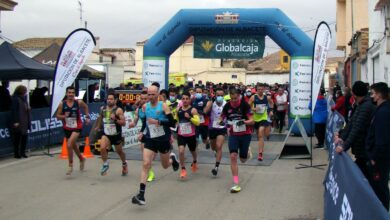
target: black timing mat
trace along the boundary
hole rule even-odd
[[[239,165],[258,166],[270,166],[274,160],[278,157],[278,154],[268,153],[265,152],[263,155],[263,161],[257,161],[257,153],[253,153],[253,157],[245,163],[239,163]],[[198,158],[197,160],[199,164],[215,164],[215,153],[211,150],[202,150],[204,149],[198,151]],[[135,160],[142,161],[142,155],[139,146],[134,146],[123,150],[125,151],[127,161],[128,160]],[[230,157],[228,152],[223,152],[221,164],[226,165],[230,165]],[[192,156],[186,147],[186,163],[192,163]],[[109,159],[119,159],[119,156],[114,152],[109,152]],[[178,157],[178,150],[174,150],[174,151]],[[155,160],[160,161],[159,156],[157,156]]]

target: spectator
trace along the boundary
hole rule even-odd
[[[323,148],[324,146],[325,137],[326,131],[326,124],[328,113],[327,107],[327,103],[325,97],[324,98],[325,90],[321,89],[319,93],[315,107],[313,113],[313,122],[315,126],[315,134],[318,141],[318,145],[314,148]],[[310,110],[311,108],[311,102],[310,104]]]
[[[86,103],[90,103],[95,102],[95,91],[99,89],[99,85],[98,83],[94,83],[88,86],[88,101],[87,98],[87,93],[84,94],[83,101]]]
[[[345,87],[344,89],[345,109],[346,113],[345,122],[348,123],[349,117],[351,114],[352,109],[351,98],[352,97],[351,90],[349,87]]]
[[[333,88],[333,93],[334,95],[333,100],[336,104],[337,97],[336,99],[336,95],[335,97],[337,91],[341,91],[341,89],[337,81],[335,85]]]
[[[8,111],[10,110],[11,102],[12,102],[11,99],[10,93],[8,89],[9,87],[9,82],[7,81],[2,81],[2,86],[0,86],[0,101],[1,99],[0,106],[0,112]]]
[[[284,92],[284,90],[281,86],[278,90],[278,92],[275,96],[276,112],[276,120],[277,128],[279,129],[279,133],[282,133],[283,128],[284,124],[287,107],[287,96]]]
[[[368,95],[368,91],[365,85],[362,81],[356,81],[352,88],[353,95],[355,98],[357,106],[355,111],[350,120],[347,124],[346,128],[340,131],[340,135],[335,140],[337,144],[336,152],[341,153],[342,151],[346,151],[350,148],[352,148],[352,153],[355,157],[355,162],[367,179],[369,179],[369,174],[367,166],[368,158],[365,148],[365,140],[367,136],[368,128],[370,124],[372,116],[375,110],[375,105],[371,101],[370,97]]]
[[[341,90],[337,90],[339,91],[336,91],[336,102],[335,106],[331,107],[332,111],[338,111],[345,119],[347,115],[347,113],[346,115],[345,98],[343,95]]]
[[[31,96],[30,103],[31,108],[40,108],[49,107],[49,105],[45,97],[45,93],[49,90],[48,89],[47,87],[44,87],[40,88],[36,88],[33,92]]]
[[[12,105],[11,109],[12,115],[11,121],[12,129],[11,128],[12,133],[14,148],[14,157],[19,159],[22,157],[27,158],[27,155],[25,153],[27,142],[27,132],[31,125],[31,121],[30,112],[31,110],[27,101],[27,88],[22,85],[18,85],[15,90],[12,99]]]
[[[370,183],[377,196],[388,212],[389,210],[389,186],[388,186],[390,166],[390,104],[388,100],[389,96],[389,89],[387,84],[382,82],[372,84],[371,89],[372,97],[377,106],[377,108],[375,112],[368,131],[368,135],[366,141],[366,148],[369,160],[370,179]]]

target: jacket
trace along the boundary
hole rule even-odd
[[[371,101],[370,97],[366,96],[357,106],[345,129],[340,132],[340,136],[344,143],[343,147],[346,152],[350,148],[352,148],[352,152],[356,157],[363,158],[367,158],[367,154],[365,148],[365,141],[370,123],[374,112],[376,107]]]
[[[323,95],[319,95],[314,109],[313,116],[313,123],[318,124],[326,124],[327,120],[328,112],[327,106],[327,102]],[[311,110],[311,106],[309,107]],[[311,103],[309,104],[311,105]]]
[[[368,131],[368,135],[366,141],[366,148],[368,155],[369,159],[374,161],[381,160],[390,160],[390,119],[389,121],[390,115],[390,104],[387,100],[378,106],[375,112]]]

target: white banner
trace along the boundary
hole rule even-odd
[[[54,115],[59,104],[65,96],[66,90],[68,86],[72,85],[78,74],[91,53],[96,44],[94,37],[88,30],[84,29],[77,29],[70,34],[67,38],[62,46],[61,51],[58,57],[56,66],[55,77],[52,96],[51,116]]]
[[[309,109],[311,90],[311,79],[312,61],[311,57],[291,57],[291,77],[290,106],[290,110],[293,117],[298,116],[301,118],[310,118],[310,109]]]
[[[158,82],[160,85],[160,89],[164,89],[165,87],[165,58],[163,57],[150,57],[152,58],[145,57],[143,63],[143,73],[142,80],[144,84],[145,88],[146,87],[150,86],[153,82]]]
[[[314,42],[313,67],[312,65],[313,71],[312,70],[313,76],[312,99],[312,114],[313,114],[317,99],[323,79],[327,58],[327,56],[331,41],[331,32],[326,22],[321,22],[318,26]]]
[[[128,148],[132,146],[137,145],[141,142],[138,141],[138,134],[141,129],[142,125],[142,124],[141,120],[139,120],[137,125],[133,128],[127,128],[129,127],[129,123],[133,121],[134,119],[134,113],[136,112],[125,112],[124,114],[126,122],[126,125],[122,127],[122,137],[124,137],[124,143],[123,148]]]

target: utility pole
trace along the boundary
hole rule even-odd
[[[83,25],[82,13],[83,13],[82,7],[82,3],[80,0],[78,1],[79,5],[80,19],[80,27],[84,26]]]

